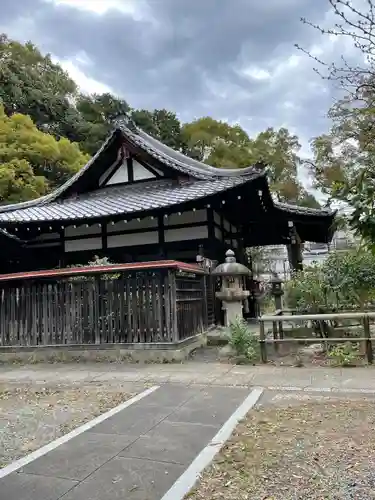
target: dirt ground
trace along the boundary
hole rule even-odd
[[[21,387],[17,387],[13,384],[0,384],[0,467],[3,467],[13,461],[24,456],[90,420],[127,400],[143,389],[136,390],[131,386],[108,388],[101,385],[95,386],[64,386],[51,386],[47,387],[31,385]]]
[[[189,500],[217,499],[234,500],[367,500],[375,499],[375,440],[373,433],[375,422],[375,401],[361,399],[352,400],[323,398],[317,402],[306,401],[301,403],[260,407],[252,411],[238,427],[230,440],[211,467],[205,472],[195,490],[188,495]]]

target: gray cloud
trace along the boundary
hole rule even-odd
[[[76,62],[80,69],[90,77],[104,83],[126,99],[132,106],[149,108],[162,107],[175,111],[184,121],[204,115],[240,122],[250,133],[258,132],[268,126],[288,126],[305,140],[321,132],[326,125],[325,115],[332,98],[330,91],[325,93],[319,78],[313,74],[311,61],[297,52],[293,44],[297,42],[308,47],[319,39],[318,34],[300,22],[301,15],[317,23],[323,21],[328,5],[327,0],[225,0],[137,0],[138,11],[136,16],[113,9],[101,14],[43,0],[2,0],[1,29],[20,39],[30,39],[60,59],[74,59],[79,54],[85,53],[90,63]]]

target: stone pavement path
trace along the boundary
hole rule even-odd
[[[0,364],[0,383],[29,384],[75,384],[88,383],[118,386],[122,384],[143,383],[158,384],[171,383],[192,386],[239,386],[252,387],[259,386],[267,388],[286,389],[297,388],[307,390],[348,391],[375,392],[375,366],[369,367],[344,369],[327,367],[296,368],[292,367],[276,367],[271,365],[249,366],[238,366],[222,363],[209,363],[190,362],[179,364],[149,365],[135,365],[123,363],[103,363],[41,364],[25,366]]]
[[[249,393],[248,388],[181,386],[165,384],[153,393],[95,426],[10,475],[0,479],[0,500],[160,500],[198,454],[211,440]]]

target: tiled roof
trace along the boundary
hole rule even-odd
[[[130,123],[121,122],[106,140],[98,151],[89,161],[84,167],[61,186],[52,192],[40,198],[15,204],[0,206],[0,213],[48,204],[56,200],[65,192],[75,184],[82,176],[88,172],[96,161],[109,146],[121,136],[126,140],[143,150],[162,163],[173,170],[183,173],[199,180],[206,180],[227,177],[247,177],[252,175],[261,176],[265,176],[265,172],[256,166],[252,166],[244,169],[223,169],[210,166],[196,160],[190,158],[168,147],[150,136]]]
[[[261,176],[257,173],[243,177],[225,177],[218,179],[187,182],[177,184],[170,180],[161,180],[129,185],[113,186],[98,190],[87,194],[69,198],[59,201],[0,213],[0,223],[35,222],[73,220],[95,218],[120,215],[133,214],[139,212],[150,211],[154,209],[165,208],[219,193],[235,187]]]
[[[275,207],[280,209],[286,212],[297,215],[320,216],[324,216],[328,217],[330,216],[334,216],[336,212],[332,211],[328,209],[314,208],[299,206],[281,202],[275,201],[274,202]]]
[[[173,149],[147,134],[133,125],[127,125],[121,122],[119,126],[126,138],[156,159],[175,170],[198,179],[209,179],[225,177],[244,177],[256,173],[265,175],[264,170],[255,164],[246,168],[220,168],[208,165],[204,163],[191,158]]]
[[[90,161],[76,174],[59,188],[44,197],[29,201],[0,207],[0,223],[66,220],[101,217],[138,212],[166,207],[212,195],[258,178],[263,178],[266,184],[266,174],[264,169],[257,165],[241,169],[225,169],[213,167],[188,157],[163,144],[136,127],[130,122],[121,122]],[[106,169],[108,165],[104,162],[102,167],[98,159],[109,147],[120,147],[124,140],[134,147],[145,152],[172,170],[180,172],[188,176],[193,181],[179,186],[168,180],[107,188],[85,194],[81,194],[74,198],[68,195],[76,188],[83,178],[94,171],[99,176],[96,166]],[[275,207],[283,212],[298,215],[332,217],[335,213],[325,210],[313,209],[289,205],[284,203],[274,202]]]

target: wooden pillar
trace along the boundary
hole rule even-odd
[[[159,255],[161,259],[165,259],[166,258],[165,245],[165,234],[164,219],[163,215],[158,215],[158,237],[159,251]]]
[[[292,272],[295,271],[301,271],[303,268],[302,245],[301,240],[292,222],[289,222],[290,238],[290,243],[287,247],[289,263]]]

